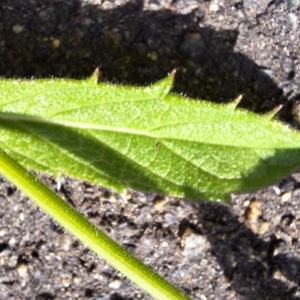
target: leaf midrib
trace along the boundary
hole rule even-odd
[[[216,143],[209,141],[202,141],[198,140],[190,139],[186,135],[184,138],[180,137],[172,136],[165,136],[161,134],[155,134],[150,131],[158,129],[156,128],[152,128],[147,131],[143,130],[137,130],[129,128],[124,128],[104,125],[100,125],[88,123],[81,123],[69,121],[65,121],[55,120],[48,118],[42,118],[34,116],[23,115],[12,113],[6,113],[0,112],[0,121],[3,120],[17,122],[29,122],[42,124],[57,125],[78,129],[89,130],[93,130],[106,131],[108,132],[129,134],[142,136],[155,139],[159,141],[166,140],[175,140],[184,142],[188,142],[203,143],[209,145],[229,147],[240,149],[242,148],[247,149],[253,149],[257,150],[257,146],[248,142],[247,145],[237,145],[225,143]],[[163,127],[174,126],[180,124],[188,124],[187,122],[178,123],[169,125],[159,126],[159,128]],[[270,147],[260,147],[259,150],[270,150]],[[294,149],[294,146],[289,148],[280,148],[274,149]]]

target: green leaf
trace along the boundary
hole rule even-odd
[[[0,102],[0,141],[3,148],[26,167],[49,173],[55,176],[64,174],[107,186],[119,192],[128,187],[139,190],[160,192],[176,196],[194,199],[198,198],[227,200],[231,192],[240,193],[257,189],[272,184],[295,169],[300,163],[300,134],[285,125],[271,119],[267,116],[261,116],[235,108],[235,104],[219,105],[203,101],[197,101],[169,93],[173,79],[174,72],[169,77],[153,85],[145,87],[118,86],[107,84],[94,84],[91,79],[82,81],[62,79],[32,80],[11,80],[1,79],[0,84],[1,95]]]

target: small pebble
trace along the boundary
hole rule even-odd
[[[69,287],[70,286],[70,282],[69,278],[62,278],[62,280],[61,281],[63,286],[65,287]]]
[[[286,202],[290,200],[291,198],[291,192],[287,192],[283,194],[282,193],[281,200],[284,202]]]
[[[52,44],[54,48],[58,48],[60,45],[60,40],[56,39],[55,38],[52,42]]]
[[[17,267],[17,271],[20,277],[24,278],[27,277],[28,272],[28,268],[26,263],[19,263]]]
[[[8,267],[13,268],[17,266],[18,256],[19,255],[13,255],[8,259],[7,263]]]
[[[164,199],[162,198],[156,198],[154,201],[154,206],[156,210],[161,210],[163,207],[165,203]]]
[[[68,250],[69,252],[72,244],[72,239],[70,235],[65,234],[61,236],[60,241],[60,245],[64,251],[68,252]]]
[[[81,282],[81,278],[75,275],[74,274],[73,281],[75,285],[79,285]]]
[[[288,14],[290,22],[294,31],[295,29],[296,31],[297,27],[298,19],[296,14],[292,13]]]
[[[20,221],[24,221],[25,220],[25,216],[23,212],[22,211],[19,215],[19,217]]]
[[[2,237],[6,235],[7,231],[7,229],[3,228],[1,229],[0,230],[0,237]]]
[[[209,11],[213,12],[217,12],[219,10],[219,6],[217,2],[216,1],[212,1],[209,7]]]
[[[262,213],[260,209],[260,207],[259,202],[255,199],[253,200],[251,200],[251,201],[247,209],[246,208],[245,216],[248,221],[255,222],[259,217]]]
[[[272,188],[275,194],[278,196],[281,194],[281,189],[280,188],[276,186],[272,186]]]
[[[113,289],[119,289],[122,283],[119,279],[117,279],[115,280],[110,283],[109,282],[109,287]]]
[[[17,25],[14,25],[12,29],[14,33],[18,34],[24,31],[24,26],[16,24]]]
[[[260,234],[264,234],[269,228],[269,223],[267,222],[262,222],[262,224],[260,226],[258,233]]]

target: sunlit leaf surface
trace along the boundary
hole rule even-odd
[[[49,79],[45,80],[0,80],[0,137],[1,147],[28,168],[46,172],[56,176],[64,174],[109,187],[119,192],[128,187],[144,191],[153,191],[192,199],[227,200],[231,192],[240,193],[257,189],[275,182],[295,169],[300,163],[300,135],[286,125],[252,113],[235,108],[233,104],[219,105],[197,100],[189,99],[169,93],[172,84],[173,74],[153,85],[145,87],[133,87],[94,83],[90,80]]]

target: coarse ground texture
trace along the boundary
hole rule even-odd
[[[87,77],[98,66],[101,72],[100,80],[120,83],[145,84],[158,80],[175,68],[177,75],[174,91],[198,98],[226,103],[240,94],[244,95],[242,107],[259,112],[268,111],[280,104],[284,106],[278,116],[296,127],[291,115],[292,104],[299,99],[300,63],[299,1],[241,0],[198,1],[188,0],[111,1],[85,0],[2,0],[0,4],[0,77],[65,77],[80,78]],[[255,193],[232,197],[231,206],[201,201],[194,203],[185,200],[129,191],[127,197],[120,197],[100,187],[62,177],[58,180],[43,176],[44,181],[92,221],[143,261],[190,295],[191,299],[271,299],[300,299],[300,173],[296,172],[276,185]],[[67,234],[8,183],[0,180],[0,299],[105,299],[151,299]]]

